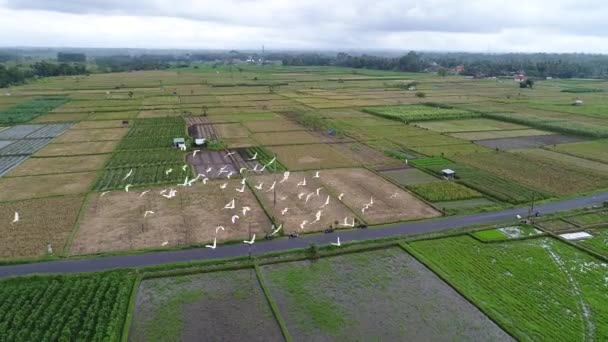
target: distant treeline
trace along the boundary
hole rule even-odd
[[[153,55],[132,56],[124,55],[118,55],[116,56],[98,57],[94,60],[99,72],[120,72],[146,70],[160,70],[170,68],[170,63],[176,60],[175,56]]]
[[[15,85],[19,85],[24,83],[31,78],[55,76],[60,76],[81,75],[87,73],[86,67],[82,64],[62,63],[54,63],[45,61],[41,61],[27,66],[12,66],[8,67],[0,64],[0,88]]]
[[[473,76],[507,76],[521,71],[532,77],[583,78],[599,78],[608,76],[608,56],[604,55],[578,54],[492,54],[470,53],[422,53],[410,52],[406,55],[401,57],[384,57],[369,55],[352,56],[345,53],[339,53],[335,56],[331,56],[314,53],[293,55],[287,56],[282,60],[283,65],[294,66],[338,66],[356,68],[416,72],[431,70],[453,69],[460,65],[464,67],[462,74]]]

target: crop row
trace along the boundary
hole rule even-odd
[[[454,170],[456,173],[457,182],[461,183],[473,189],[502,201],[514,204],[530,202],[534,200],[539,200],[547,197],[547,195],[515,182],[499,177],[487,172],[458,164],[456,164],[443,158],[436,157],[412,160],[412,163],[417,167],[439,175],[441,174],[441,170],[448,168]]]
[[[185,162],[183,154],[179,152],[179,150],[171,148],[164,148],[162,149],[133,150],[119,151],[114,154],[106,166],[106,168],[134,167],[138,166],[157,165],[177,164]]]
[[[167,148],[172,146],[173,142],[173,138],[169,136],[160,137],[158,136],[146,136],[148,137],[123,138],[123,139],[117,148],[117,150],[142,150],[160,148]]]
[[[483,116],[494,119],[504,121],[525,125],[535,128],[568,134],[583,136],[594,138],[604,138],[608,137],[608,127],[604,125],[593,124],[571,120],[558,119],[549,117],[536,116],[527,114],[507,113],[484,113]]]
[[[184,125],[185,123],[183,117],[161,117],[157,118],[136,119],[135,123],[135,127],[146,126],[154,126],[158,125],[161,126]]]
[[[51,97],[47,98],[40,98],[21,103],[7,109],[0,111],[0,124],[9,124],[9,125],[28,122],[41,115],[46,113],[67,102],[70,99],[63,97]]]
[[[364,111],[371,114],[386,118],[405,122],[418,121],[440,120],[451,119],[473,118],[482,116],[480,114],[462,109],[450,108],[444,108],[420,105],[414,105],[410,106],[397,106],[375,107],[365,108]]]
[[[94,190],[99,191],[103,191],[117,189],[121,189],[130,184],[134,187],[168,184],[174,183],[175,185],[183,183],[186,177],[193,177],[190,165],[183,170],[183,163],[180,164],[151,165],[117,168],[109,168],[105,169],[96,184]],[[171,169],[171,173],[167,171]],[[129,177],[125,177],[130,173]]]
[[[427,200],[434,202],[438,202],[458,200],[463,200],[482,197],[481,193],[454,182],[444,181],[440,182],[435,182],[411,185],[408,187]]]
[[[127,138],[148,137],[184,137],[186,134],[185,127],[182,123],[182,125],[147,125],[139,126],[141,125],[136,125],[131,128],[127,134]]]
[[[557,341],[606,340],[608,336],[608,326],[604,323],[608,317],[608,302],[605,295],[605,263],[575,248],[550,238],[489,244],[480,242],[468,236],[413,242],[409,243],[414,253],[490,316],[519,340],[528,341]]]
[[[115,341],[120,339],[133,283],[134,277],[121,274],[100,274],[92,276],[62,276],[42,278],[36,278],[4,281],[0,286],[0,340],[7,341]]]

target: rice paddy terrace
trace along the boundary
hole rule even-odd
[[[606,109],[608,82],[589,80],[549,80],[536,82],[534,89],[522,89],[511,79],[470,80],[459,77],[317,67],[244,66],[239,69],[201,65],[196,68],[49,78],[1,92],[0,114],[0,262],[7,264],[101,257],[192,248],[221,249],[223,244],[241,244],[243,248],[290,236],[331,233],[333,244],[267,255],[76,275],[32,276],[3,280],[0,289],[0,335],[7,340],[201,340],[303,340],[604,340],[608,337],[606,283],[608,276],[608,217],[603,207],[543,217],[522,218],[429,235],[340,244],[341,231],[518,208],[608,191],[608,113]],[[586,239],[572,241],[566,233],[587,233]],[[594,88],[593,92],[570,94],[572,88]]]

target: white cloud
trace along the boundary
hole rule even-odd
[[[472,0],[468,1],[434,0],[419,1],[391,0],[367,1],[360,0],[342,1],[312,0],[303,1],[253,0],[202,1],[190,0],[174,1],[152,0],[0,0],[0,46],[50,46],[172,48],[259,48],[262,44],[275,49],[370,49],[480,51],[608,52],[608,28],[604,18],[608,17],[608,3],[603,1],[545,0]]]

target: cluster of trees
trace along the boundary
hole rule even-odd
[[[8,67],[0,64],[0,88],[1,88],[13,85],[19,85],[25,83],[29,78],[56,76],[82,75],[87,73],[86,67],[80,64],[62,63],[54,63],[46,61],[41,61],[28,66],[14,66]]]
[[[354,56],[344,53],[338,53],[335,57],[316,53],[290,55],[283,58],[283,65],[302,66],[310,66],[314,65],[323,66],[327,65],[369,69],[420,72],[426,70],[437,70],[445,76],[446,69],[452,69],[460,65],[464,66],[464,75],[477,76],[508,76],[521,71],[532,77],[540,77],[573,78],[577,77],[596,78],[608,76],[608,56],[602,55],[576,54],[508,54],[458,53],[417,53],[412,51],[401,57],[387,57],[367,55],[366,54]]]
[[[282,64],[288,66],[330,66],[328,65],[356,68],[361,68],[383,70],[394,70],[412,72],[422,72],[427,65],[420,55],[412,51],[401,57],[385,57],[369,55],[364,54],[359,56],[352,56],[342,52],[333,57],[315,53],[285,56],[282,60]]]
[[[608,76],[608,56],[602,55],[580,54],[546,54],[542,53],[534,54],[492,54],[470,53],[449,53],[445,54],[435,53],[428,53],[424,57],[434,60],[440,65],[450,68],[462,64],[465,68],[464,75],[472,75],[498,76],[507,75],[521,71],[525,72],[528,76],[545,78],[546,77],[568,78],[583,77],[599,78]]]
[[[62,52],[58,52],[57,57],[57,61],[62,62],[83,63],[86,62],[86,55],[83,53],[74,53]]]
[[[170,62],[175,61],[175,57],[168,55],[144,55],[138,56],[118,55],[116,56],[100,57],[96,58],[95,62],[100,72],[119,72],[145,70],[160,70],[170,68]]]

